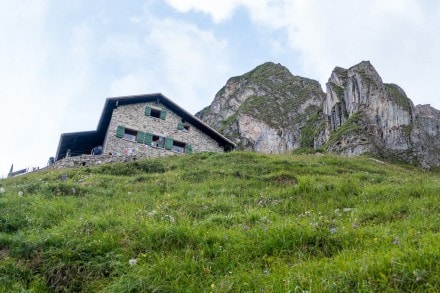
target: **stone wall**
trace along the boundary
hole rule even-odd
[[[115,156],[131,156],[154,157],[177,153],[173,151],[151,146],[121,138],[116,137],[116,133],[118,125],[122,125],[127,129],[151,133],[163,137],[169,137],[176,141],[191,145],[193,152],[209,151],[214,152],[223,152],[224,150],[216,141],[189,123],[189,130],[177,130],[178,123],[183,121],[181,117],[163,105],[154,103],[140,103],[120,106],[113,110],[113,114],[108,128],[104,145],[104,154],[111,154]],[[145,109],[147,105],[154,109],[164,110],[167,112],[166,119],[157,118],[150,116],[145,116]]]
[[[97,166],[105,164],[116,163],[122,163],[127,162],[134,161],[145,158],[151,158],[161,156],[166,156],[170,155],[170,151],[162,150],[162,152],[159,150],[153,154],[142,154],[126,156],[104,155],[99,155],[95,156],[91,155],[83,155],[65,158],[57,161],[52,165],[45,168],[52,168],[56,169],[77,167],[86,166]],[[180,155],[177,153],[171,153],[174,155]]]

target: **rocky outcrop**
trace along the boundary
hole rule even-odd
[[[438,126],[440,122],[438,115],[439,111],[427,106],[421,106],[415,107],[403,90],[397,85],[383,83],[379,75],[369,61],[364,61],[348,69],[335,68],[327,84],[327,94],[323,109],[324,113],[328,118],[325,130],[324,145],[328,151],[353,156],[368,152],[390,159],[398,159],[427,167],[439,165],[438,153],[440,140],[439,142]]]
[[[195,115],[233,140],[242,149],[252,150],[267,153],[280,153],[300,148],[324,149],[330,152],[353,156],[369,153],[391,160],[401,160],[426,167],[440,166],[440,111],[426,105],[415,106],[398,85],[384,83],[374,67],[366,60],[348,69],[335,67],[326,85],[326,94],[322,92],[320,84],[316,81],[292,75],[288,69],[278,64],[266,63],[243,75],[229,79],[225,86],[217,93],[212,104]]]
[[[252,150],[267,153],[281,153],[301,147],[314,147],[315,141],[313,132],[320,127],[324,130],[324,117],[322,113],[322,106],[325,96],[318,81],[292,75],[288,69],[282,65],[268,62],[241,76],[230,78],[222,89],[217,93],[212,104],[195,115],[234,141],[240,149]]]

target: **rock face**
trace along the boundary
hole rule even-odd
[[[364,61],[348,69],[335,68],[327,84],[327,94],[323,109],[324,113],[328,118],[325,130],[324,145],[328,151],[350,156],[359,155],[366,152],[376,154],[384,158],[399,159],[426,167],[439,165],[439,145],[440,141],[439,128],[440,121],[439,116],[440,112],[429,106],[415,106],[400,87],[394,84],[383,83],[379,75],[369,61]]]
[[[317,81],[292,75],[287,68],[281,65],[268,62],[241,76],[230,78],[225,85],[216,95],[212,104],[195,115],[234,141],[240,149],[251,150],[267,153],[281,153],[301,147],[314,147],[315,142],[313,132],[320,127],[324,131],[324,118],[321,107],[326,97]]]
[[[240,149],[245,149],[268,153],[280,153],[300,148],[324,149],[330,152],[351,156],[367,153],[371,153],[390,160],[401,160],[426,167],[440,166],[440,111],[426,105],[415,106],[398,85],[384,83],[374,67],[366,60],[348,69],[336,67],[333,71],[326,86],[326,94],[322,92],[320,84],[316,81],[293,75],[284,67],[278,64],[266,63],[241,76],[231,78],[217,94],[212,104],[195,115],[236,142]]]

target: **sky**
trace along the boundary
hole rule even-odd
[[[281,63],[294,74],[318,80],[323,88],[335,66],[348,68],[364,60],[369,60],[380,74],[384,82],[399,84],[415,104],[430,104],[440,110],[440,1],[434,0],[214,0],[134,0],[126,1],[104,0],[0,0],[0,124],[2,128],[0,146],[0,178],[5,177],[13,163],[15,170],[30,167],[45,167],[50,156],[55,156],[61,133],[95,130],[106,98],[111,97],[160,92],[190,112],[195,113],[211,103],[217,91],[221,89],[230,77],[240,75],[267,61]]]

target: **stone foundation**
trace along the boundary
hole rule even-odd
[[[99,155],[95,156],[91,155],[84,155],[65,158],[56,162],[51,166],[47,168],[52,168],[57,169],[78,167],[85,166],[97,166],[105,164],[116,163],[122,163],[134,161],[147,158],[160,157],[171,155],[184,155],[182,154],[176,153],[165,150],[157,149],[155,153],[150,155],[146,154],[137,154],[125,156]]]

